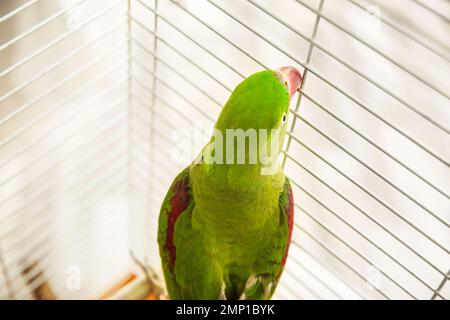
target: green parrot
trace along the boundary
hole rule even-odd
[[[278,160],[285,135],[290,101],[300,86],[302,79],[300,72],[293,67],[284,67],[277,70],[267,70],[255,73],[242,81],[234,90],[221,112],[214,128],[215,133],[198,158],[175,178],[162,204],[159,217],[158,236],[159,249],[168,293],[171,299],[270,299],[278,283],[286,261],[292,232],[294,205],[291,187],[280,166]],[[269,132],[257,137],[260,148],[251,148],[249,136],[245,136],[244,157],[240,159],[238,144],[234,144],[237,137],[227,133],[240,130],[246,132],[250,129]],[[274,142],[270,156],[277,161],[273,170],[267,170],[267,161],[263,162],[263,153]],[[219,134],[222,134],[223,143],[219,143]]]

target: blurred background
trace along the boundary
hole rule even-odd
[[[295,200],[295,225],[289,259],[275,298],[287,299],[450,299],[450,146],[450,0],[277,0],[177,0],[0,0],[0,299],[75,299],[126,298],[122,291],[149,277],[143,270],[151,269],[162,276],[156,240],[157,220],[160,204],[174,176],[192,161],[210,134],[213,124],[233,88],[245,77],[261,69],[293,65],[305,74],[301,94],[292,101],[288,135],[282,159],[286,174],[291,178]],[[152,290],[144,286],[142,298]]]

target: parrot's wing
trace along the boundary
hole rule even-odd
[[[192,193],[188,167],[179,174],[175,179],[166,196],[161,209],[159,221],[158,239],[163,268],[168,292],[171,299],[220,299],[222,292],[223,282],[219,265],[215,261],[198,232],[192,228],[192,212],[195,206],[195,202]]]
[[[166,280],[167,289],[171,297],[177,289],[175,277],[175,271],[176,249],[174,236],[175,230],[175,224],[180,216],[184,212],[192,210],[193,202],[189,177],[189,168],[186,168],[175,178],[165,197],[160,211],[158,231],[158,240],[163,269]]]
[[[276,288],[285,265],[291,240],[294,217],[294,203],[292,189],[288,178],[286,178],[284,187],[279,197],[279,208],[280,214],[279,225],[276,231],[269,240],[268,245],[258,260],[256,266],[257,273],[252,277],[248,279],[243,293],[241,298],[254,300],[255,299],[270,299]]]
[[[293,227],[294,221],[294,202],[292,188],[290,182],[288,178],[286,178],[283,192],[280,195],[280,208],[281,214],[285,214],[286,224],[288,229],[288,233],[286,241],[285,250],[281,264],[281,268],[278,277],[280,276],[286,262],[287,257],[289,248],[291,241]]]

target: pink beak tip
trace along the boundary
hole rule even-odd
[[[289,92],[291,97],[299,90],[303,79],[301,73],[294,67],[290,66],[286,66],[279,69],[278,71],[284,75],[287,79],[289,83]]]

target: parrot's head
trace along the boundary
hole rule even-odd
[[[267,138],[259,136],[258,141],[268,144],[272,139],[274,130],[278,131],[277,140],[280,147],[275,151],[277,158],[282,146],[286,132],[289,110],[290,101],[298,90],[302,81],[302,77],[299,71],[293,67],[283,67],[277,70],[267,70],[255,73],[251,75],[244,80],[236,87],[223,109],[216,124],[215,129],[220,131],[225,136],[226,131],[242,129],[242,131],[249,132],[249,129],[258,133],[262,130],[267,132]],[[258,152],[258,159],[260,155]]]
[[[255,73],[246,78],[236,87],[223,109],[216,124],[216,128],[221,129],[247,129],[251,128],[256,129],[274,129],[284,125],[287,121],[289,105],[290,100],[294,96],[302,81],[302,77],[299,71],[293,67],[283,67],[277,70],[267,70]]]

